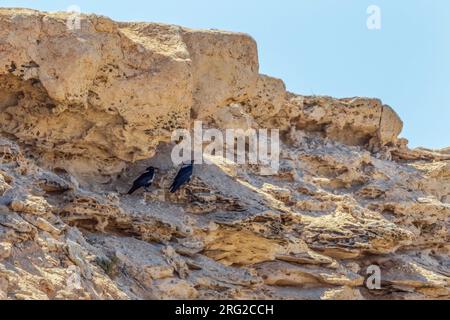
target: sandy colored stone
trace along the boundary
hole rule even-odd
[[[259,74],[256,43],[249,35],[215,30],[192,30],[183,27],[153,23],[117,22],[95,15],[81,15],[81,30],[67,29],[67,13],[46,13],[25,9],[0,9],[0,299],[302,299],[306,300],[389,299],[450,299],[449,230],[450,206],[450,150],[409,149],[407,139],[398,139],[403,123],[393,109],[377,99],[360,97],[339,99],[330,97],[304,96],[288,92],[282,80]],[[177,128],[188,128],[197,120],[202,120],[205,128],[280,129],[281,138],[280,167],[278,172],[265,166],[222,163],[217,156],[208,157],[209,165],[195,165],[193,180],[178,193],[170,196],[166,191],[178,169],[171,166],[171,132]],[[151,165],[160,169],[149,192],[126,195],[132,181]],[[365,286],[368,267],[380,267],[382,289],[373,291]]]
[[[13,211],[31,214],[38,215],[43,215],[47,213],[51,212],[51,207],[44,198],[35,196],[28,196],[24,199],[16,199],[11,202],[10,206]]]
[[[0,261],[7,258],[11,255],[12,248],[12,244],[10,243],[4,242],[0,242]]]

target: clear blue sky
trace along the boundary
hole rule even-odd
[[[259,48],[261,72],[284,79],[289,90],[302,94],[332,95],[338,97],[359,96],[378,97],[394,108],[406,123],[402,135],[410,140],[410,145],[437,148],[450,146],[450,0],[284,0],[276,1],[254,0],[228,0],[224,1],[200,0],[145,0],[110,1],[74,0],[6,1],[0,0],[0,5],[6,7],[26,7],[49,11],[64,10],[71,5],[78,5],[83,12],[102,14],[117,20],[128,21],[151,21],[177,24],[195,28],[216,28],[249,33],[257,40]],[[381,7],[382,29],[378,31],[368,30],[366,26],[367,15],[366,11],[369,4]]]

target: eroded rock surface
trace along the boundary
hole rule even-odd
[[[50,14],[29,10],[1,9],[0,22],[0,299],[389,299],[449,299],[450,153],[446,150],[408,149],[406,140],[398,138],[403,124],[392,108],[375,99],[357,98],[306,97],[287,92],[282,80],[259,74],[256,44],[248,35],[217,31],[198,31],[176,26],[147,23],[117,23],[105,17],[82,16],[80,30],[66,28],[67,13]],[[196,120],[203,120],[206,126],[224,128],[280,128],[282,141],[279,174],[265,176],[257,166],[214,163],[195,167],[195,178],[175,196],[165,191],[177,170],[170,165],[170,137],[173,129],[189,127]],[[151,192],[124,195],[134,178],[150,165],[160,168]],[[374,265],[381,267],[381,290],[366,287],[367,268]]]

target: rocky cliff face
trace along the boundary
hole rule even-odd
[[[51,14],[28,10],[1,9],[0,20],[0,299],[170,299],[265,298],[286,299],[397,299],[450,298],[449,276],[450,156],[448,150],[407,149],[407,141],[398,138],[403,124],[393,109],[376,99],[356,98],[306,97],[287,92],[281,80],[259,74],[256,43],[245,34],[200,30],[150,23],[118,23],[97,15],[81,16],[80,29],[67,28],[68,14]],[[176,196],[164,192],[177,169],[170,165],[171,134],[174,129],[189,127],[197,119],[214,128],[279,128],[282,134],[281,167],[277,175],[263,175],[257,166],[226,164],[196,166],[194,180]],[[124,195],[134,178],[151,164],[160,169],[152,192]],[[381,290],[366,288],[367,267],[375,265],[381,269]]]

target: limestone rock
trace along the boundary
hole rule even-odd
[[[81,30],[67,29],[67,13],[46,13],[25,9],[0,9],[0,299],[439,299],[450,299],[449,229],[450,207],[450,150],[409,149],[405,139],[398,139],[403,124],[393,109],[377,99],[303,96],[287,92],[282,80],[259,74],[256,42],[248,35],[222,31],[202,30],[152,23],[120,23],[95,15],[81,15]],[[205,128],[215,128],[223,133],[226,128],[251,129],[269,128],[280,129],[280,169],[276,171],[264,165],[238,165],[211,155],[208,164],[195,166],[193,180],[174,196],[165,191],[178,170],[171,165],[171,132],[177,128],[189,129],[196,120],[202,120]],[[150,191],[127,195],[129,184],[150,165],[160,168]],[[368,269],[375,267],[381,270],[381,288],[376,290],[367,287]]]
[[[42,215],[51,212],[51,207],[44,198],[40,197],[32,196],[27,196],[24,200],[16,199],[11,202],[10,206],[13,211],[37,215]]]
[[[0,244],[0,261],[9,257],[11,254],[12,247],[11,243],[3,242],[1,243]]]

